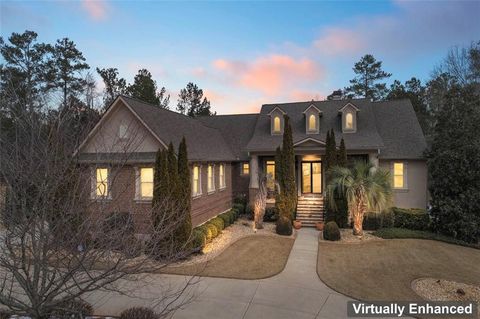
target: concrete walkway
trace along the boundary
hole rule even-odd
[[[271,278],[259,280],[243,280],[202,277],[196,283],[187,288],[181,299],[190,298],[189,302],[176,311],[172,316],[174,319],[189,318],[300,318],[347,318],[346,311],[346,302],[350,299],[334,291],[321,282],[316,272],[318,241],[318,231],[310,228],[304,228],[299,231],[284,271]],[[148,283],[134,289],[136,298],[115,295],[111,293],[91,295],[87,300],[93,303],[98,314],[115,315],[120,311],[129,307],[139,305],[150,305],[154,300],[153,296],[157,295],[160,290],[173,292],[190,279],[183,276],[163,275],[149,276]],[[158,309],[164,305],[157,305]]]

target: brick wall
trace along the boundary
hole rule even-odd
[[[240,195],[248,197],[249,193],[249,184],[250,180],[249,175],[243,175],[242,172],[242,164],[245,162],[235,162],[237,163],[232,163],[232,189],[233,197]]]

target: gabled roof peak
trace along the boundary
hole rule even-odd
[[[308,110],[312,108],[315,108],[313,109],[317,110],[318,113],[322,113],[322,111],[313,103],[313,99],[312,102],[303,112],[304,114],[307,113]]]
[[[270,115],[276,110],[279,110],[283,115],[287,114],[283,109],[278,106],[276,106],[267,114]]]
[[[346,107],[351,107],[355,109],[355,111],[360,111],[360,109],[352,103],[350,102],[347,103],[340,109],[339,110],[340,113],[344,111],[344,109],[348,108]]]

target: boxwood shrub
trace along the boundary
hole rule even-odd
[[[231,215],[228,215],[228,213],[222,213],[224,214],[220,214],[218,217],[222,219],[224,223],[224,228],[228,227],[231,223]]]
[[[218,233],[222,233],[221,232],[225,227],[223,219],[219,217],[214,217],[216,218],[213,218],[208,222],[216,226],[217,228]]]
[[[394,223],[394,216],[392,212],[390,211],[386,211],[381,213],[369,212],[364,216],[363,225],[363,229],[366,230],[376,230],[382,228],[388,228],[393,227]]]
[[[202,249],[206,244],[207,240],[207,238],[204,232],[196,228],[196,229],[193,230],[192,235],[193,238],[192,239],[193,249],[197,251]]]
[[[291,220],[287,217],[286,216],[282,216],[277,220],[276,227],[276,233],[280,235],[290,236],[292,233],[292,224]]]
[[[216,226],[213,224],[209,222],[206,225],[208,228],[211,234],[211,236],[210,240],[218,236],[219,232]],[[208,240],[208,237],[207,238]]]
[[[238,212],[238,214],[244,214],[245,212],[245,205],[240,203],[236,203],[232,205],[232,208],[237,210]]]
[[[426,211],[422,209],[406,209],[394,207],[392,211],[394,215],[394,227],[399,228],[403,228],[415,230],[429,230],[430,226],[430,218]]]
[[[339,228],[336,222],[332,221],[330,221],[324,226],[323,235],[324,240],[337,241],[341,239],[341,236]]]

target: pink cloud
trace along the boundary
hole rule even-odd
[[[314,41],[314,47],[319,50],[323,53],[330,55],[344,54],[348,55],[354,52],[365,49],[364,41],[357,32],[351,30],[339,28],[330,28],[325,30],[324,31],[321,37]]]
[[[315,61],[306,58],[298,59],[285,55],[272,54],[267,56],[261,57],[251,62],[237,61],[230,61],[223,59],[219,59],[213,62],[214,68],[229,75],[232,80],[243,87],[257,90],[271,96],[276,95],[293,85],[297,85],[316,81],[324,76],[324,70]]]
[[[305,101],[316,100],[316,101],[325,99],[325,95],[319,92],[313,91],[298,90],[294,90],[289,94],[289,98],[293,100],[294,101]]]
[[[86,10],[89,15],[93,20],[100,21],[105,19],[109,10],[109,8],[106,2],[102,0],[82,0],[82,6],[84,10]]]

